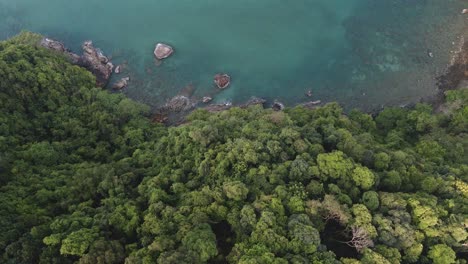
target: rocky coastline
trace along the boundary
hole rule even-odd
[[[166,103],[156,108],[154,112],[153,121],[161,123],[172,124],[180,122],[174,122],[174,115],[179,120],[185,116],[190,112],[197,108],[204,109],[210,112],[215,112],[224,111],[234,107],[246,108],[253,105],[259,105],[263,107],[271,108],[276,111],[282,111],[286,106],[281,102],[275,99],[269,106],[266,99],[253,97],[243,104],[233,105],[231,102],[211,103],[214,99],[214,94],[204,96],[200,98],[194,96],[194,89],[193,85],[189,85],[175,96],[167,100]],[[38,44],[43,47],[62,54],[68,58],[71,63],[85,68],[96,76],[96,85],[103,88],[108,86],[112,74],[120,74],[125,65],[118,65],[115,67],[108,56],[104,55],[104,52],[94,46],[92,41],[85,41],[82,45],[82,54],[80,55],[74,53],[67,49],[64,44],[59,41],[44,37]],[[421,98],[421,102],[431,103],[437,108],[444,100],[444,95],[445,91],[459,88],[461,84],[465,83],[468,79],[468,42],[462,38],[459,50],[455,54],[445,73],[436,77],[439,92],[434,96]],[[160,62],[169,58],[174,52],[174,48],[166,44],[161,43],[157,43],[153,52],[156,60]],[[215,88],[219,91],[226,89],[231,83],[231,76],[226,73],[219,73],[214,75],[213,79]],[[312,90],[305,91],[305,96],[311,99],[306,102],[297,104],[307,108],[312,109],[324,104],[322,101],[312,97]],[[122,90],[128,86],[130,79],[129,77],[122,77],[110,86],[114,90]],[[373,114],[380,112],[380,108],[370,113]],[[403,107],[411,107],[411,105],[407,105]]]

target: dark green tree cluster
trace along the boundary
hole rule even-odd
[[[297,107],[280,112],[254,107],[246,109],[235,108],[214,114],[200,109],[191,114],[184,125],[168,128],[153,124],[148,120],[149,108],[124,97],[94,87],[94,77],[88,72],[67,62],[62,56],[32,45],[39,36],[25,33],[13,39],[0,43],[0,263],[175,263],[241,263],[245,264],[282,263],[409,263],[464,264],[468,255],[468,89],[447,92],[445,104],[436,112],[428,105],[421,104],[411,109],[387,108],[375,117],[354,110],[345,115],[338,104],[332,103],[314,110]]]

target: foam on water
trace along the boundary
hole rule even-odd
[[[465,20],[460,13],[464,0],[396,0],[392,1],[358,0],[236,0],[176,0],[88,0],[74,1],[52,0],[0,0],[0,39],[10,36],[22,29],[32,30],[63,41],[74,50],[79,51],[80,42],[91,38],[106,54],[111,54],[115,62],[128,62],[132,85],[125,91],[129,96],[152,105],[160,104],[188,86],[195,88],[195,96],[214,95],[217,101],[231,100],[239,103],[254,95],[272,100],[276,98],[290,104],[308,100],[303,94],[309,89],[313,91],[313,100],[340,101],[349,107],[356,106],[366,109],[383,104],[398,104],[407,103],[435,92],[435,76],[444,70],[450,59],[450,52],[463,28]],[[160,65],[155,63],[152,53],[155,42],[167,42],[175,47],[176,53]],[[213,86],[212,77],[219,72],[227,72],[233,77],[232,86],[219,93]]]

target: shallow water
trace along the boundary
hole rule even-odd
[[[227,100],[242,102],[253,96],[263,97],[269,100],[278,99],[290,105],[308,100],[339,101],[347,107],[359,107],[366,110],[389,104],[398,105],[409,103],[436,92],[435,77],[444,71],[460,40],[466,18],[460,14],[464,0],[296,0],[292,1],[276,0],[176,0],[99,0],[64,1],[60,0],[0,0],[0,38],[7,38],[22,29],[34,31],[65,42],[67,46],[78,52],[80,44],[89,38],[117,63],[128,62],[126,72],[116,78],[129,75],[133,82],[124,92],[131,97],[154,106],[159,105],[182,91],[194,90],[194,98],[212,94],[218,102]],[[176,53],[159,65],[155,61],[152,53],[156,42],[163,42],[174,45]],[[220,92],[214,87],[212,77],[219,72],[228,72],[232,77],[232,86]],[[313,98],[307,98],[304,94],[308,90],[313,91]]]

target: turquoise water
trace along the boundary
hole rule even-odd
[[[85,0],[75,1],[53,0],[0,0],[0,38],[6,38],[24,29],[38,32],[62,41],[73,50],[78,52],[80,44],[89,38],[107,54],[111,56],[116,64],[127,62],[128,66],[124,73],[113,78],[132,77],[131,85],[123,92],[136,99],[154,106],[160,105],[189,86],[194,88],[194,98],[212,94],[218,102],[228,100],[239,103],[253,96],[263,97],[269,100],[278,99],[290,105],[308,100],[339,101],[346,106],[370,109],[389,104],[398,105],[409,103],[436,92],[435,77],[444,71],[460,41],[466,19],[459,12],[467,6],[464,0],[260,0],[130,0]],[[155,62],[152,52],[156,42],[165,42],[175,47],[176,53],[160,65]],[[232,76],[232,86],[219,93],[213,86],[212,77],[219,72],[226,72]],[[303,93],[312,89],[313,97],[308,99]]]

